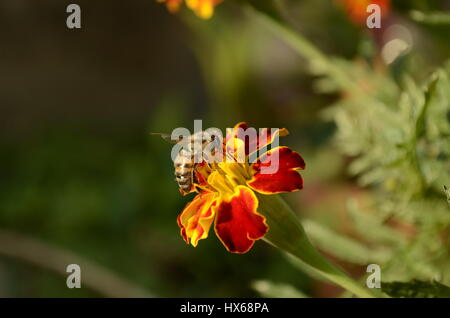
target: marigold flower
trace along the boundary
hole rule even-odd
[[[282,146],[276,147],[264,153],[253,163],[248,162],[249,156],[256,150],[264,149],[279,136],[283,136],[288,133],[286,129],[278,129],[274,131],[266,129],[252,140],[242,139],[240,135],[236,133],[240,128],[242,132],[249,128],[245,123],[238,123],[225,140],[225,152],[229,158],[231,152],[233,159],[222,162],[208,164],[204,162],[197,165],[195,171],[196,179],[198,183],[196,189],[197,195],[184,209],[177,219],[183,239],[189,244],[197,246],[199,240],[207,238],[210,228],[213,224],[217,236],[224,245],[228,251],[235,253],[245,253],[253,246],[255,241],[264,237],[269,230],[265,217],[258,212],[259,201],[255,192],[266,195],[299,190],[303,188],[303,179],[297,170],[305,168],[305,162],[301,156],[287,147]],[[236,148],[242,150],[246,159],[243,164],[235,158]],[[275,165],[273,173],[268,174],[261,171],[270,164]],[[278,158],[274,162],[270,162],[270,158]]]
[[[198,16],[202,18],[207,19],[211,18],[214,12],[214,7],[223,0],[185,0],[187,6],[195,12]],[[156,0],[159,2],[165,2],[167,7],[170,12],[174,12],[178,10],[183,0]]]
[[[371,4],[375,4],[380,6],[381,12],[382,17],[386,17],[390,10],[390,0],[339,0],[340,4],[341,3],[350,19],[357,25],[366,25],[366,20],[369,14],[367,11],[367,7]]]

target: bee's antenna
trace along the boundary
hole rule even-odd
[[[157,133],[151,132],[150,135],[155,135],[159,136],[165,140],[171,143],[175,143],[175,144],[179,142],[177,141],[175,141],[171,139],[171,135],[169,134],[161,133]]]

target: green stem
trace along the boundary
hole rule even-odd
[[[321,254],[317,250],[310,242],[303,228],[295,214],[282,198],[277,195],[265,195],[257,194],[259,201],[259,212],[265,216],[270,229],[265,239],[268,243],[289,253],[298,259],[311,270],[322,277],[344,288],[359,297],[364,298],[370,298],[375,297],[368,290],[356,282],[341,270],[331,263]]]
[[[275,195],[269,196],[258,194],[260,205],[259,211],[266,217],[270,230],[264,239],[269,243],[291,254],[315,273],[357,295],[364,298],[375,297],[368,290],[356,282],[321,255],[310,242],[302,226],[294,213],[290,208],[280,197]],[[320,63],[327,75],[339,85],[341,89],[350,91],[356,96],[361,97],[361,91],[348,74],[318,49],[313,44],[300,34],[294,31],[283,22],[279,12],[280,2],[273,0],[247,0],[252,7],[251,14],[257,18],[261,24],[281,38],[298,53],[313,63]]]
[[[424,137],[426,132],[427,114],[429,108],[432,100],[432,98],[435,94],[437,86],[439,80],[439,76],[435,76],[435,77],[428,85],[425,91],[425,98],[424,103],[418,116],[416,120],[415,126],[415,130],[410,144],[411,150],[411,159],[417,173],[418,179],[419,180],[418,185],[417,193],[423,193],[427,185],[425,175],[421,164],[421,160],[419,155],[418,144],[420,139]]]
[[[346,93],[346,99],[352,98],[353,104],[364,103],[371,103],[375,107],[385,107],[385,105],[372,95],[366,94],[366,90],[358,84],[358,79],[351,73],[351,67],[342,67],[343,60],[333,59],[322,52],[310,41],[300,33],[296,31],[285,22],[283,18],[286,14],[282,15],[288,10],[283,8],[283,2],[279,0],[244,0],[249,3],[248,13],[260,23],[264,27],[269,30],[281,39],[300,55],[305,58],[313,65],[319,65],[321,73],[335,83],[341,91]]]
[[[296,32],[282,21],[278,12],[276,12],[276,5],[273,5],[269,8],[261,7],[261,3],[251,2],[250,13],[254,17],[266,28],[274,33],[298,53],[312,63],[319,64],[327,75],[334,80],[341,89],[350,91],[356,96],[361,96],[361,90],[351,77],[331,59],[321,52],[319,49],[300,33]]]

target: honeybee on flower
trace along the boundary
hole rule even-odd
[[[193,174],[182,177],[188,177],[193,186],[186,187],[177,180],[182,194],[193,192],[197,193],[193,200],[187,204],[177,219],[181,235],[186,243],[196,246],[200,240],[208,237],[209,230],[213,225],[217,236],[229,252],[238,253],[244,253],[250,250],[256,240],[262,239],[269,230],[265,217],[258,212],[259,202],[255,192],[265,195],[297,191],[303,188],[303,180],[298,171],[305,168],[305,162],[299,154],[284,146],[276,146],[266,150],[280,136],[288,135],[287,129],[261,129],[258,134],[246,134],[249,129],[246,123],[241,122],[229,131],[221,146],[224,160],[204,160],[195,164],[193,157],[197,154],[193,151],[188,171]],[[175,169],[179,168],[180,161],[175,160]],[[201,145],[205,144],[204,139],[200,139]]]

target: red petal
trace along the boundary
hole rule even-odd
[[[239,128],[243,129],[244,131],[248,129],[248,126],[246,122],[239,122],[239,123],[235,125],[233,129],[227,129],[226,140],[225,138],[226,143],[229,139],[233,138],[236,138],[237,136],[237,132]]]
[[[254,128],[250,128],[245,122],[241,122],[236,125],[231,131],[227,131],[226,141],[227,147],[227,151],[230,153],[237,153],[237,146],[232,143],[229,143],[228,141],[235,138],[243,141],[245,146],[245,155],[248,155],[274,142],[274,139],[280,136],[284,136],[288,134],[287,130],[283,128],[282,129],[274,128],[270,129],[268,128],[264,128],[257,130]]]
[[[256,211],[258,206],[258,201],[252,190],[244,186],[238,186],[235,193],[230,197],[221,201],[215,209],[217,213],[215,227],[216,233],[228,251],[235,253],[246,253],[253,245],[255,240],[262,238],[268,232],[268,227],[265,222],[265,218]]]
[[[180,228],[180,232],[186,243],[190,243],[194,246],[196,246],[199,240],[207,237],[208,232],[213,220],[213,213],[212,206],[215,200],[214,201],[215,193],[200,193],[192,201],[188,203],[182,212],[177,218],[177,222]]]
[[[284,128],[280,129],[272,129],[264,128],[259,131],[257,146],[257,149],[260,149],[272,143],[276,137],[288,135],[288,131]]]
[[[207,179],[211,171],[210,167],[205,163],[207,162],[201,162],[195,166],[194,174],[195,174],[195,183],[201,186],[206,186],[207,184]]]
[[[256,191],[266,194],[270,194],[286,192],[291,192],[299,190],[303,188],[303,180],[297,169],[305,169],[305,163],[303,159],[298,153],[294,152],[288,147],[278,147],[269,151],[258,159],[257,163],[252,166],[255,173],[253,177],[247,184]]]

